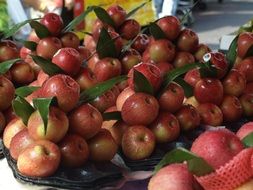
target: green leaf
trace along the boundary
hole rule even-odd
[[[229,65],[228,70],[232,70],[230,69],[233,68],[236,58],[237,54],[237,41],[239,37],[239,35],[237,35],[233,40],[230,45],[228,51],[226,55],[226,59],[227,59]]]
[[[136,92],[140,92],[147,93],[152,95],[154,94],[154,90],[152,86],[145,76],[140,72],[134,69],[133,77],[134,83],[134,88]]]
[[[102,114],[103,118],[104,121],[115,120],[121,120],[122,119],[121,116],[121,112],[117,111],[113,111],[115,112],[105,112]]]
[[[253,44],[248,50],[244,57],[245,58],[252,56],[253,56]]]
[[[0,63],[0,74],[3,74],[7,72],[12,66],[14,64],[19,61],[21,61],[21,60],[19,57],[18,59],[14,59],[6,61]]]
[[[47,131],[47,128],[49,113],[50,106],[55,98],[53,97],[51,98],[39,98],[33,99],[33,104],[34,106],[38,111],[43,121],[44,127],[44,131],[46,135]]]
[[[177,77],[177,78],[173,80],[180,85],[184,89],[184,93],[187,98],[193,96],[193,87],[189,84],[182,78],[181,77]]]
[[[17,97],[13,100],[12,105],[14,111],[16,115],[20,117],[25,125],[27,125],[28,120],[31,114],[35,111],[33,107],[23,98],[18,96],[19,97]]]
[[[21,87],[20,87],[15,90],[15,94],[18,96],[23,97],[23,98],[29,95],[41,87],[29,86],[23,86]]]
[[[68,32],[73,30],[78,24],[82,22],[87,15],[91,12],[92,12],[95,6],[89,6],[85,11],[70,22],[63,30],[63,32]]]
[[[199,70],[201,78],[207,77],[216,78],[217,76],[217,70],[215,66],[208,61],[209,62],[201,63],[204,64],[204,67],[201,67]]]
[[[128,13],[126,16],[126,18],[128,18],[135,14],[138,10],[145,6],[147,3],[151,2],[151,0],[147,0],[149,1],[143,3],[136,7],[134,9],[129,12]]]
[[[47,27],[40,23],[41,22],[35,21],[31,21],[30,24],[30,26],[34,29],[36,34],[40,39],[50,36],[51,34],[47,28]]]
[[[25,47],[31,50],[31,51],[35,51],[37,46],[37,43],[32,41],[24,41],[23,43]]]
[[[243,144],[247,147],[253,147],[253,132],[250,133],[243,138],[242,140]]]
[[[48,60],[42,57],[34,55],[30,55],[35,63],[39,65],[45,73],[51,76],[59,73],[64,73],[64,72],[60,67]]]
[[[214,169],[204,160],[186,149],[179,147],[181,148],[177,148],[167,153],[163,158],[158,164],[155,168],[154,173],[158,172],[163,166],[174,163],[181,163],[185,161],[187,161],[188,168],[194,175],[201,176],[206,175],[214,171]]]
[[[106,10],[101,7],[97,6],[94,8],[94,11],[97,17],[104,23],[106,23],[110,25],[111,26],[115,27],[115,23],[114,22],[110,16],[106,11]]]
[[[97,97],[101,95],[112,88],[115,84],[119,83],[127,79],[127,76],[123,75],[108,80],[98,84],[93,87],[90,88],[84,91],[80,94],[80,98],[79,101],[80,103],[84,103],[89,102],[93,100]]]
[[[17,31],[21,29],[19,28],[21,28],[25,25],[31,22],[40,19],[38,18],[34,18],[36,19],[32,19],[26,20],[20,23],[16,24],[10,28],[3,31],[4,35],[4,38],[8,38],[13,36],[16,32],[19,32]]]
[[[154,22],[150,24],[149,27],[150,34],[157,40],[162,39],[166,39],[166,36],[160,27]]]
[[[102,28],[99,38],[97,43],[96,50],[98,54],[100,59],[104,58],[105,57],[110,57],[117,58],[117,52],[114,41],[116,40],[114,38],[113,40],[109,34],[106,29]]]

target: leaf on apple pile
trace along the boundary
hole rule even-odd
[[[209,62],[201,63],[205,65],[205,66],[200,68],[199,70],[201,78],[207,77],[216,78],[217,76],[217,70],[215,66],[208,61]]]
[[[193,87],[189,84],[182,78],[181,77],[177,77],[177,78],[173,80],[180,85],[183,89],[184,90],[184,94],[187,98],[193,96]]]
[[[162,39],[166,39],[166,36],[160,27],[154,22],[152,22],[151,24],[150,22],[149,28],[150,34],[157,40]]]
[[[32,41],[24,41],[23,44],[24,46],[32,51],[35,51],[37,46],[37,43]]]
[[[105,57],[110,57],[117,58],[117,53],[114,41],[116,40],[116,38],[112,39],[110,35],[105,28],[102,28],[97,44],[96,48],[96,52],[98,53],[100,59],[104,58]]]
[[[125,75],[120,75],[122,76],[115,77],[113,78],[98,84],[82,92],[81,92],[80,96],[79,103],[85,103],[93,100],[97,97],[101,95],[107,91],[114,87],[114,85],[123,81],[127,79],[127,76]]]
[[[12,105],[14,111],[16,115],[20,117],[25,125],[27,125],[28,120],[30,116],[35,110],[24,98],[17,96],[19,97],[17,97],[13,100]]]
[[[233,40],[230,45],[228,51],[226,55],[226,58],[228,62],[229,66],[228,65],[228,70],[231,70],[232,69],[236,59],[237,53],[237,41],[239,37],[239,35],[237,35]]]
[[[39,65],[45,73],[51,76],[59,73],[64,73],[64,71],[57,65],[53,63],[49,60],[46,59],[40,56],[32,55],[30,55],[35,63]]]
[[[117,111],[113,111],[115,112],[105,112],[102,114],[103,118],[103,121],[116,120],[121,120],[122,119],[121,114],[121,112]]]
[[[145,6],[147,3],[151,2],[151,0],[149,0],[145,2],[136,7],[132,10],[129,12],[128,13],[126,16],[126,18],[128,18],[135,14],[138,10]]]
[[[104,23],[108,24],[113,27],[115,27],[115,23],[114,22],[110,16],[105,9],[101,8],[103,7],[96,6],[94,9],[94,11],[97,17]]]
[[[15,93],[17,96],[25,98],[23,97],[26,97],[41,87],[29,86],[21,86],[23,87],[16,88]]]
[[[80,23],[81,23],[88,14],[93,11],[94,7],[95,6],[91,6],[87,7],[87,9],[74,19],[63,29],[63,32],[67,32],[71,31]]]
[[[134,86],[135,92],[141,92],[153,95],[154,94],[154,90],[152,86],[145,76],[140,72],[135,69],[134,68],[133,76]]]
[[[14,25],[10,28],[7,29],[3,31],[4,35],[4,38],[8,38],[13,36],[17,31],[25,25],[33,21],[40,19],[41,18],[34,18],[36,19],[32,19],[26,20],[20,23]]]
[[[253,56],[253,44],[248,50],[246,53],[245,57],[243,58],[246,58],[252,56]]]
[[[48,119],[50,106],[56,102],[56,98],[54,97],[50,98],[39,98],[33,99],[33,104],[36,109],[39,113],[43,121],[44,127],[44,131],[46,135],[47,129]]]
[[[21,60],[19,57],[18,59],[14,59],[6,61],[0,63],[0,74],[5,74],[12,66],[14,64],[19,61],[21,61]]]
[[[49,30],[47,29],[48,28],[39,22],[37,21],[32,21],[29,23],[31,27],[32,28],[34,29],[37,36],[41,39],[47,37],[51,35]]]
[[[181,148],[177,148],[167,153],[160,162],[156,166],[154,171],[155,173],[159,171],[163,166],[174,163],[181,163],[185,161],[187,161],[187,165],[190,172],[197,176],[201,176],[206,175],[214,171],[214,170],[205,160],[201,158],[184,148],[180,147]]]
[[[253,147],[253,132],[250,133],[243,138],[242,141],[246,148],[247,147]]]

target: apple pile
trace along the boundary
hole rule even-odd
[[[98,17],[94,23],[91,34],[85,36],[84,45],[80,45],[80,41],[77,35],[73,32],[63,29],[63,22],[60,16],[52,13],[46,14],[39,22],[31,21],[31,25],[34,29],[20,50],[11,40],[1,40],[0,47],[0,63],[6,71],[0,77],[0,131],[3,131],[3,141],[12,158],[17,161],[18,169],[22,175],[37,177],[45,177],[54,174],[58,167],[81,167],[88,160],[96,162],[110,161],[120,148],[126,157],[132,160],[141,160],[149,157],[153,152],[157,144],[171,142],[177,139],[179,135],[195,129],[201,125],[219,126],[226,122],[238,121],[243,115],[249,117],[253,115],[252,65],[253,59],[248,53],[253,42],[252,33],[242,33],[238,39],[238,57],[233,68],[223,53],[213,52],[205,45],[200,43],[197,34],[190,29],[182,28],[179,20],[173,16],[166,16],[149,25],[149,34],[145,34],[140,25],[136,20],[130,18],[124,9],[117,5],[112,5],[106,10],[99,7],[93,8]],[[30,92],[21,97],[15,87],[25,87]],[[192,90],[189,96],[185,85]],[[113,81],[117,81],[110,88],[106,88]],[[20,111],[19,104],[25,107],[24,111]],[[128,80],[122,80],[126,74]],[[86,98],[87,93],[92,98]]]

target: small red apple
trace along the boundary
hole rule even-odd
[[[77,49],[80,43],[79,37],[74,33],[72,32],[66,32],[68,33],[64,33],[61,37],[60,39],[62,43],[63,48],[64,47],[70,47],[76,49]]]
[[[11,81],[4,77],[5,76],[0,75],[0,98],[1,96],[0,101],[0,111],[2,111],[8,108],[11,104],[13,99],[14,99],[15,93],[15,88]]]
[[[238,64],[236,68],[244,75],[245,75],[247,83],[248,82],[249,82],[253,81],[253,74],[252,76],[253,70],[253,56],[249,57],[248,57],[244,59],[239,63],[241,64]]]
[[[122,109],[122,107],[126,100],[128,98],[135,93],[133,89],[132,91],[132,88],[128,87],[124,89],[118,96],[116,102],[116,106],[118,111],[121,111]]]
[[[1,135],[5,127],[7,122],[6,121],[4,114],[1,112],[0,113],[0,133]]]
[[[195,68],[195,69],[190,70],[185,74],[184,79],[185,81],[193,87],[195,87],[196,84],[201,78],[200,74],[199,69]]]
[[[83,68],[81,68],[79,72],[75,78],[76,82],[80,85],[80,89],[81,91],[86,90],[96,85],[98,82],[94,73],[87,67]]]
[[[224,54],[219,52],[212,52],[210,53],[211,57],[210,61],[213,66],[214,64],[214,66],[217,70],[217,78],[222,79],[220,78],[224,77],[227,72],[228,68],[228,63],[226,59]]]
[[[18,58],[19,56],[19,51],[16,44],[13,41],[9,40],[2,40],[0,43],[0,63],[8,60]]]
[[[187,51],[185,52],[195,53],[198,47],[199,43],[199,39],[196,33],[190,29],[183,29],[180,33],[177,39],[177,48],[181,51]]]
[[[191,53],[187,52],[186,52],[181,51],[177,52],[175,57],[173,61],[173,66],[174,64],[175,68],[178,68],[184,66],[188,64],[191,64],[195,62],[195,58],[194,57]]]
[[[239,99],[243,110],[243,114],[248,117],[249,117],[253,116],[253,94],[244,94],[242,95],[241,95]]]
[[[51,35],[56,36],[58,36],[60,34],[61,30],[63,27],[63,22],[62,18],[58,15],[54,13],[46,13],[42,18],[40,21],[40,23],[47,27],[48,30],[50,31]]]
[[[130,40],[134,38],[140,33],[141,27],[139,23],[134,19],[127,19],[129,20],[125,20],[122,24],[121,26],[120,24],[119,32],[124,39]]]
[[[53,37],[47,37],[42,39],[41,39],[38,44],[36,48],[36,51],[37,55],[42,57],[46,59],[52,59],[55,53],[61,48],[62,48],[62,44],[59,38]]]
[[[114,22],[115,26],[118,27],[125,21],[127,13],[126,12],[121,6],[114,4],[116,5],[110,5],[112,6],[108,7],[107,12],[110,16]]]
[[[174,67],[171,63],[165,62],[160,62],[155,65],[160,69],[160,70],[162,78],[165,74],[166,74],[170,72],[170,71],[174,69]]]
[[[148,36],[145,34],[138,34],[137,38],[136,39],[132,45],[132,48],[136,50],[140,53],[143,53],[147,47],[150,41]]]
[[[205,44],[201,44],[203,43],[199,44],[197,49],[195,53],[194,52],[194,56],[197,61],[202,61],[203,63],[203,56],[207,53],[211,52],[211,49]]]
[[[244,58],[246,54],[249,49],[253,44],[253,34],[250,32],[244,32],[240,34],[238,39],[237,42],[237,53],[239,57]]]
[[[246,83],[245,89],[244,89],[243,93],[246,94],[253,94],[253,82],[250,82]]]
[[[122,66],[122,72],[123,74],[127,74],[133,66],[134,66],[141,62],[141,56],[139,52],[134,49],[131,49],[127,50],[122,56],[121,54],[121,59],[120,59]]]

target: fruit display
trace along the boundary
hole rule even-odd
[[[253,123],[248,122],[253,115],[253,89],[252,85],[253,61],[252,53],[253,33],[243,32],[234,39],[227,54],[213,51],[206,45],[201,43],[196,32],[182,26],[179,19],[173,16],[166,16],[144,27],[136,20],[130,17],[146,4],[145,3],[128,13],[118,5],[112,5],[106,10],[97,6],[90,7],[82,14],[65,27],[60,16],[49,13],[39,20],[29,20],[5,32],[5,38],[11,37],[22,25],[29,23],[34,30],[20,48],[11,39],[2,39],[0,43],[0,131],[3,135],[4,153],[10,165],[21,181],[34,183],[35,178],[37,184],[69,188],[74,182],[76,189],[92,187],[94,184],[98,188],[106,186],[123,177],[122,170],[127,170],[115,165],[115,156],[120,156],[130,170],[151,170],[155,168],[155,172],[148,185],[148,190],[201,190],[228,190],[238,188],[253,177],[253,172],[251,168]],[[91,33],[88,33],[82,43],[72,29],[90,12],[95,12],[97,19],[94,23]],[[73,172],[78,172],[70,181],[62,176],[72,176]],[[235,128],[231,123],[238,123]],[[248,186],[253,186],[250,181]]]

